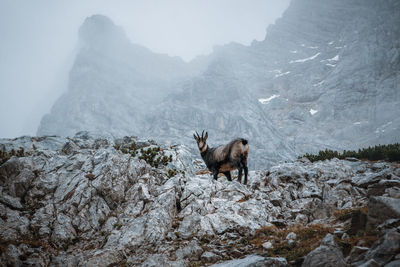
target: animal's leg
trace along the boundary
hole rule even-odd
[[[213,170],[212,173],[215,181],[216,179],[217,181],[218,175],[218,171],[217,170]]]
[[[241,183],[242,177],[243,168],[241,166],[238,171],[238,179],[239,183]]]
[[[224,175],[227,177],[228,181],[232,181],[231,175],[230,171],[226,171],[228,172],[224,172]]]
[[[248,172],[248,168],[246,163],[246,166],[244,168],[245,177],[244,182],[245,186],[247,184]]]

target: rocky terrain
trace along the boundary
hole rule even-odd
[[[184,145],[160,145],[133,137],[117,139],[81,132],[72,137],[26,137],[0,140],[1,159],[0,172],[0,261],[2,266],[206,266],[325,266],[398,266],[400,262],[400,167],[398,163],[366,162],[353,159],[321,161],[313,163],[303,159],[274,166],[267,171],[251,171],[249,177],[249,184],[245,186],[236,181],[228,182],[224,176],[215,181],[205,171],[201,160],[194,158]]]
[[[130,42],[121,29],[106,17],[97,15],[87,18],[79,32],[80,41],[75,62],[71,70],[68,90],[54,105],[51,112],[43,117],[37,135],[55,134],[72,137],[76,132],[84,130],[106,132],[118,137],[126,135],[140,135],[167,143],[178,142],[187,146],[196,154],[192,134],[194,130],[208,129],[212,145],[221,144],[235,137],[245,137],[252,143],[251,169],[266,169],[279,162],[295,159],[297,155],[328,148],[337,150],[354,149],[371,145],[399,142],[400,105],[400,12],[400,2],[396,0],[293,0],[281,18],[268,28],[265,40],[246,46],[234,43],[216,48],[211,55],[186,63],[179,59],[153,53],[145,48]]]

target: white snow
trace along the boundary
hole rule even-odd
[[[356,125],[360,125],[362,123],[360,122],[355,122],[352,124]]]
[[[276,78],[289,74],[290,74],[290,71],[288,71],[288,72],[276,74],[275,77]]]
[[[310,109],[310,111],[309,111],[311,115],[313,115],[317,113],[318,111],[319,110]]]
[[[335,49],[342,49],[344,47],[340,46],[336,46]]]
[[[290,53],[297,53],[299,51],[295,50],[291,50],[293,51],[290,51]]]
[[[300,63],[315,59],[317,57],[321,54],[319,51],[318,53],[308,58],[303,59],[293,60],[289,62],[290,64],[295,63]]]
[[[321,82],[314,84],[313,85],[314,87],[322,85],[325,81],[326,80],[322,80]]]
[[[392,121],[389,122],[377,128],[375,132],[376,133],[378,134],[379,132],[383,132],[381,133],[385,132],[385,131],[384,127],[385,128],[392,124]]]
[[[261,98],[257,100],[262,104],[268,104],[271,100],[280,96],[281,95],[277,95],[275,94],[273,95],[268,98]]]
[[[267,72],[277,73],[278,74],[282,72],[282,70],[278,69],[274,69],[276,70],[271,70]]]
[[[337,67],[335,66],[337,65],[328,63],[325,65],[332,67]]]
[[[335,42],[333,41],[332,41],[327,44],[331,45]]]
[[[326,60],[330,62],[334,61],[338,61],[339,59],[339,55],[336,55],[336,56],[330,59],[328,59]]]
[[[320,47],[316,46],[310,46],[307,48],[314,49],[318,49]]]

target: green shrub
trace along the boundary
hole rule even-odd
[[[146,150],[142,148],[140,151],[141,155],[140,154],[139,159],[144,159],[147,163],[153,167],[157,168],[160,166],[165,166],[170,162],[172,162],[172,155],[168,156],[165,155],[163,150],[158,146],[150,148]]]
[[[19,150],[16,151],[13,149],[9,152],[2,150],[0,150],[0,165],[1,165],[7,161],[13,156],[20,157],[24,157],[25,155],[24,148],[20,147]]]

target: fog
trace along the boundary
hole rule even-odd
[[[16,0],[1,0],[0,8],[0,137],[14,137],[24,135],[35,135],[41,117],[48,112],[55,101],[67,87],[68,73],[74,58],[74,49],[77,43],[77,31],[85,18],[93,14],[102,14],[108,16],[118,25],[123,27],[131,41],[147,47],[155,52],[166,53],[172,56],[179,56],[188,61],[199,55],[210,53],[214,45],[221,45],[234,41],[248,46],[253,40],[264,40],[267,26],[278,18],[289,4],[289,0],[200,0],[193,1],[183,0],[163,1],[159,0],[143,1],[99,1],[90,0],[86,1]]]

